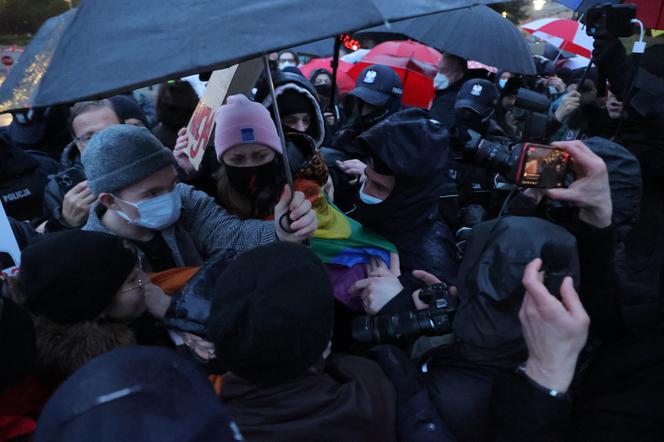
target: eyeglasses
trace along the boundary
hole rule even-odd
[[[131,291],[138,289],[141,289],[141,291],[144,287],[144,281],[140,278],[138,278],[138,283],[136,286],[126,289],[120,291],[120,293],[123,293]]]

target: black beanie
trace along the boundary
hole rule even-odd
[[[239,377],[264,385],[275,384],[299,377],[318,361],[327,346],[332,334],[334,310],[332,287],[327,273],[322,263],[312,251],[301,245],[280,242],[256,248],[243,254],[232,263],[218,279],[213,293],[208,324],[209,337],[214,342],[217,356],[221,365]]]
[[[124,121],[128,119],[138,119],[148,128],[151,126],[145,113],[134,99],[125,95],[118,95],[112,97],[109,99],[112,103],[114,109],[119,118]]]
[[[137,262],[136,256],[123,246],[121,238],[106,233],[74,230],[47,235],[23,250],[19,275],[19,288],[25,299],[25,305],[32,313],[61,324],[72,324],[97,318],[111,303],[120,288],[131,273]]]
[[[306,113],[313,116],[315,111],[311,99],[303,93],[295,90],[289,89],[278,96],[279,111],[282,118],[286,116],[298,113]]]

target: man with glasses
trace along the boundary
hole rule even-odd
[[[82,227],[86,223],[90,207],[96,198],[89,189],[80,159],[81,154],[94,134],[111,126],[122,123],[115,110],[110,100],[79,102],[72,107],[68,123],[69,128],[73,141],[64,151],[61,160],[62,165],[68,169],[56,175],[51,176],[45,191],[44,202],[48,222],[46,230],[53,231]]]

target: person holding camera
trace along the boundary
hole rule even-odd
[[[613,251],[611,216],[612,208],[605,164],[578,140],[563,146],[573,157],[577,179],[568,189],[547,190],[547,197],[574,202],[580,208],[578,229],[579,253],[585,274],[577,292],[570,278],[565,278],[560,288],[560,298],[555,297],[542,282],[542,262],[538,259],[532,261],[524,271],[523,284],[526,291],[519,315],[528,352],[527,360],[513,372],[501,372],[495,378],[491,394],[492,440],[502,441],[577,440],[659,440],[664,430],[664,415],[661,403],[664,390],[664,337],[660,331],[636,336],[623,320],[618,301],[620,288],[612,267]]]

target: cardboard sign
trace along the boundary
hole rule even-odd
[[[246,94],[250,92],[263,69],[262,60],[258,58],[224,69],[213,72],[211,76],[203,96],[196,108],[187,127],[188,144],[185,151],[195,169],[198,170],[213,132],[216,111],[225,101],[228,96],[240,93]]]
[[[13,259],[15,266],[19,266],[21,253],[3,206],[0,201],[0,253],[6,253]]]

